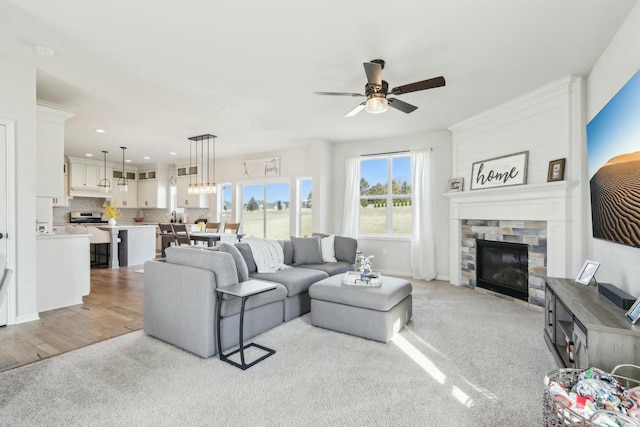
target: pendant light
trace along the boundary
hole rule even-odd
[[[195,179],[195,185],[191,180],[191,173],[190,176],[190,181],[188,189],[188,194],[216,194],[217,188],[215,181],[215,135],[207,134],[202,135],[188,138],[190,141],[190,155],[189,170],[193,164],[195,159],[195,165],[198,172]],[[195,158],[192,158],[192,146],[195,146]],[[200,152],[200,158],[198,158],[198,145]],[[206,183],[205,180],[205,163],[206,165]],[[200,177],[200,183],[198,183],[198,174]],[[206,159],[205,156],[205,148],[206,150]]]
[[[109,193],[111,190],[111,184],[109,180],[108,180],[106,176],[107,172],[106,160],[106,156],[108,153],[108,151],[102,151],[104,158],[104,178],[100,181],[98,185],[103,193]]]
[[[122,165],[122,175],[118,180],[117,184],[121,192],[122,191],[127,192],[128,190],[128,181],[126,177],[125,168],[125,150],[128,148],[126,147],[121,146],[122,152],[122,156],[123,160]]]

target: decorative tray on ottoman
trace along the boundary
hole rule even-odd
[[[382,283],[382,275],[379,273],[370,273],[368,277],[363,277],[360,272],[354,271],[349,271],[344,274],[342,282],[343,285],[355,286],[370,287],[376,288],[377,287],[381,287]]]

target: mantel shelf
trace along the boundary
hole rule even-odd
[[[577,181],[560,181],[540,184],[529,184],[460,192],[452,192],[444,193],[443,196],[449,199],[453,203],[462,203],[482,201],[503,200],[508,198],[510,200],[520,200],[555,197],[567,197],[567,193],[579,183]]]

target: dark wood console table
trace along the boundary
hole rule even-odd
[[[597,286],[593,285],[586,286],[569,279],[547,277],[545,296],[545,320],[544,339],[561,367],[574,368],[587,368],[593,366],[609,371],[618,364],[630,363],[640,366],[640,326],[631,325],[624,316],[626,311],[616,305],[598,292]]]

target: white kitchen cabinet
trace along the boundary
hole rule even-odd
[[[177,207],[184,208],[209,208],[209,203],[210,195],[204,194],[189,194],[188,189],[190,182],[195,184],[197,175],[192,177],[188,176],[179,176],[177,179]]]
[[[101,161],[96,160],[79,158],[67,156],[70,164],[69,171],[69,195],[72,197],[76,196],[81,197],[97,197],[111,199],[111,191],[107,193],[102,192],[102,188],[99,185],[100,181],[106,178],[110,180],[113,170],[111,166],[107,165],[106,171]],[[111,190],[113,190],[114,183],[111,183]]]
[[[125,175],[128,182],[128,191],[122,191],[117,184],[119,179],[123,177],[123,171],[115,169],[112,172],[111,184],[112,188],[111,197],[112,202],[115,202],[121,208],[138,208],[138,185],[136,177],[138,173],[135,171],[125,171]]]
[[[138,171],[138,208],[159,208],[164,209],[168,207],[168,184],[169,179],[168,172],[168,167],[165,165],[154,165],[152,169],[142,168]]]
[[[99,183],[102,178],[101,171],[102,168],[98,165],[78,163],[71,163],[70,173],[71,171],[71,190],[91,190],[100,191]]]
[[[53,207],[70,207],[69,186],[69,176],[67,172],[68,170],[68,165],[63,163],[63,173],[62,178],[63,194],[60,196],[52,198],[52,203]]]
[[[74,114],[63,110],[64,107],[38,100],[37,105],[36,151],[36,196],[58,198],[64,195],[63,181],[61,175],[64,165],[64,132],[66,120],[74,116]]]

